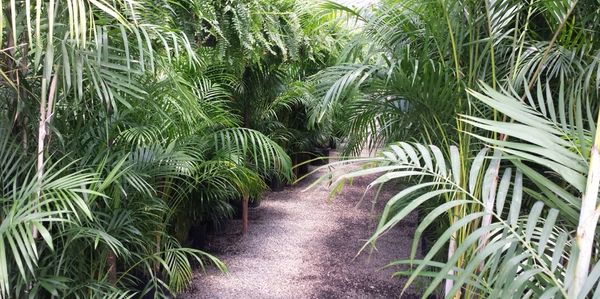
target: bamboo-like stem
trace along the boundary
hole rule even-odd
[[[489,187],[489,194],[481,194],[486,198],[482,198],[485,215],[482,218],[480,227],[484,227],[489,226],[492,222],[492,216],[494,207],[496,200],[496,194],[499,180],[500,166],[501,152],[497,150],[494,154],[489,170],[485,175],[491,178],[491,183]],[[483,234],[480,238],[479,247],[481,251],[487,244],[489,240],[490,235],[488,231],[488,233]],[[485,268],[483,261],[480,265],[480,270]]]
[[[490,60],[492,79],[492,88],[496,89],[497,80],[496,76],[496,66],[495,55],[494,38],[492,35],[492,19],[490,15],[492,7],[488,0],[485,1],[486,14],[488,29],[489,40],[490,52]],[[494,120],[496,120],[496,116],[497,114],[496,110],[494,110]]]
[[[512,70],[511,72],[511,80],[513,81],[517,78],[518,67],[521,63],[525,41],[525,36],[529,28],[530,21],[533,15],[534,10],[533,9],[533,5],[529,2],[529,6],[526,19],[524,23],[525,25],[523,30],[520,35],[518,39],[519,43],[516,59],[511,65]],[[515,29],[515,33],[517,32]]]
[[[53,58],[54,60],[53,49],[50,42],[46,50],[46,62],[44,68],[44,75],[42,79],[41,90],[40,112],[39,116],[38,131],[37,150],[36,154],[37,158],[36,173],[38,188],[36,194],[39,199],[41,195],[42,181],[44,173],[44,161],[45,139],[47,135],[47,125],[49,116],[52,115],[52,106],[49,104],[53,103],[58,77],[58,70],[52,78]],[[48,14],[49,20],[47,37],[51,40],[54,36],[54,30],[55,2],[54,0],[50,0],[48,6]],[[32,232],[33,237],[37,239],[38,233],[38,229],[34,226]],[[50,86],[47,90],[48,81],[51,81]]]
[[[451,42],[452,50],[453,61],[454,61],[455,72],[457,83],[457,88],[461,89],[461,73],[457,45],[454,35],[453,29],[446,7],[446,2],[444,1],[440,1],[440,4],[443,6],[442,9],[444,11],[444,15],[448,29]]]
[[[457,232],[454,232],[451,237],[449,242],[447,254],[448,259],[450,259],[454,254],[456,250],[457,246]],[[445,295],[449,294],[454,285],[454,280],[450,279],[446,279],[445,282]],[[453,276],[455,271],[451,269],[447,272],[449,276]],[[452,222],[452,225],[456,220],[455,218]]]
[[[590,163],[588,172],[586,188],[582,198],[580,216],[576,236],[577,256],[575,256],[576,262],[575,272],[572,285],[569,289],[569,297],[574,298],[578,297],[588,275],[589,271],[596,228],[600,215],[600,211],[597,207],[597,201],[600,184],[600,113],[599,111],[598,116],[596,132],[590,156]]]
[[[45,98],[42,98],[40,105],[40,113],[38,127],[37,162],[36,173],[38,188],[36,194],[37,198],[41,197],[42,182],[44,174],[44,165],[45,161],[44,157],[45,143],[45,139],[48,135],[47,126],[52,114],[55,94],[58,78],[58,74],[55,74],[50,85],[47,103]],[[38,235],[38,229],[34,226],[32,229],[32,234],[35,239]]]

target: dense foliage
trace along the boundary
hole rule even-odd
[[[311,131],[303,122],[288,130],[294,109],[305,109],[301,96],[294,96],[295,83],[330,63],[337,48],[336,35],[341,32],[332,15],[317,8],[317,4],[292,1],[237,0],[115,1],[93,0],[39,1],[3,1],[0,28],[1,59],[0,159],[0,298],[71,297],[88,298],[156,296],[170,296],[185,289],[191,278],[193,265],[210,262],[225,270],[223,263],[203,251],[184,247],[191,226],[217,221],[232,214],[232,203],[249,196],[256,198],[267,188],[266,181],[275,177],[283,181],[292,178],[290,154],[299,149],[290,146],[296,135]]]
[[[311,158],[307,153],[343,137],[348,155],[386,147],[378,156],[332,163],[368,163],[365,169],[335,177],[336,187],[358,175],[379,174],[369,189],[400,181],[405,187],[387,202],[380,223],[366,247],[412,212],[420,214],[411,259],[391,263],[411,282],[425,283],[424,298],[434,293],[450,298],[542,297],[575,298],[600,297],[599,195],[600,171],[598,94],[600,89],[599,4],[597,0],[517,1],[460,1],[383,0],[373,9],[355,10],[332,2],[281,0],[64,0],[13,0],[0,2],[0,83],[0,298],[43,297],[168,297],[184,290],[191,280],[193,266],[211,263],[225,271],[225,265],[211,255],[191,246],[189,232],[231,216],[236,204],[258,199],[269,184],[287,182],[295,176],[291,166]]]
[[[600,258],[598,223],[600,212],[598,200],[600,162],[598,124],[598,93],[600,89],[599,6],[597,1],[439,1],[385,0],[373,11],[354,11],[348,8],[338,8],[364,24],[344,53],[348,53],[343,62],[322,72],[310,81],[319,100],[313,103],[314,121],[344,119],[339,128],[349,139],[348,153],[357,153],[366,145],[372,148],[393,143],[376,158],[360,159],[360,163],[371,162],[372,167],[338,177],[335,183],[340,184],[356,176],[378,173],[379,177],[369,186],[375,188],[400,179],[407,187],[389,199],[371,243],[412,212],[418,212],[420,220],[411,259],[392,263],[405,266],[397,275],[407,275],[411,284],[420,276],[428,283],[423,295],[438,294],[450,298],[599,298]],[[417,258],[419,239],[424,234],[433,235],[421,260]]]

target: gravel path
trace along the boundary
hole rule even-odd
[[[357,206],[367,185],[374,177],[357,178],[329,203],[327,199],[329,192],[326,186],[316,186],[307,191],[302,191],[322,173],[317,173],[299,184],[279,192],[269,192],[258,208],[249,209],[250,222],[249,233],[245,238],[240,235],[240,220],[231,220],[226,230],[210,238],[208,251],[216,255],[225,262],[229,270],[229,274],[222,274],[213,269],[208,269],[206,273],[196,273],[192,287],[182,298],[396,298],[400,295],[404,280],[391,277],[392,269],[381,270],[389,261],[409,256],[416,219],[414,214],[378,241],[376,250],[369,254],[369,249],[355,258],[360,248],[372,233],[383,205],[382,200],[371,210],[371,203],[374,193],[369,191],[362,204]],[[393,190],[382,191],[381,199],[387,199],[393,194]],[[416,298],[413,288],[401,298]],[[338,171],[349,171],[347,167]]]

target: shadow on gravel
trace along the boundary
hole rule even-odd
[[[334,205],[339,205],[347,211],[337,220],[340,225],[320,240],[326,249],[322,254],[317,265],[320,269],[321,277],[313,280],[322,281],[315,293],[317,298],[399,298],[407,278],[392,278],[392,274],[400,268],[383,268],[392,261],[409,257],[416,221],[416,215],[411,215],[377,241],[376,248],[368,247],[357,256],[358,252],[371,236],[375,229],[386,201],[395,193],[397,189],[388,189],[383,192],[374,207],[371,206],[372,192],[368,193],[363,202],[357,207],[358,199],[362,198],[365,186],[370,182],[370,178],[361,178],[353,183],[356,187],[347,188],[339,196],[340,198],[355,199],[355,201],[334,200]],[[401,298],[419,298],[417,290],[411,286]]]

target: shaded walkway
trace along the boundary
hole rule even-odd
[[[208,250],[223,260],[231,271],[227,276],[210,269],[207,274],[197,273],[192,288],[182,298],[397,298],[403,286],[403,280],[391,277],[392,270],[379,270],[383,266],[395,259],[409,256],[416,217],[412,216],[378,241],[377,250],[370,255],[367,251],[354,259],[355,255],[373,231],[384,202],[377,204],[374,215],[371,211],[371,201],[373,193],[369,193],[361,205],[356,207],[366,187],[373,177],[359,178],[345,188],[331,203],[326,202],[329,191],[325,186],[317,186],[308,191],[301,191],[314,180],[316,176],[296,186],[287,188],[283,191],[268,193],[260,206],[250,210],[250,233],[243,239],[239,234],[240,225],[239,220],[232,220],[225,232],[212,238]],[[393,191],[382,192],[381,199],[389,199]],[[402,298],[411,298],[410,293]]]

